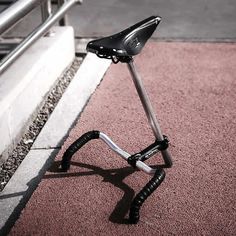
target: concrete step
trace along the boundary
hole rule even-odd
[[[74,58],[75,53],[74,32],[72,27],[52,27],[50,36],[46,36],[41,38],[33,45],[6,71],[0,76],[0,141],[0,165],[8,156],[8,154],[12,149],[26,127],[33,118],[33,114],[36,112],[47,93],[65,69],[70,65]]]

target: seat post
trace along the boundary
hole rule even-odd
[[[136,69],[132,59],[127,62],[127,64],[130,72],[135,86],[140,99],[145,112],[155,137],[157,141],[162,141],[164,138],[162,134],[160,126],[156,118],[154,111],[147,93],[145,89],[142,81]],[[162,151],[161,151],[165,164],[168,168],[172,166],[172,161],[171,156],[167,149]]]

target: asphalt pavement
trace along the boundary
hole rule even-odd
[[[68,14],[69,23],[74,27],[76,36],[80,38],[90,38],[103,36],[112,34],[121,30],[139,21],[152,15],[160,15],[163,19],[159,29],[154,33],[154,37],[165,40],[209,41],[235,41],[236,37],[236,4],[235,0],[200,0],[196,1],[182,0],[144,0],[140,1],[134,0],[101,0],[97,1],[91,0],[84,0],[82,5],[77,5],[73,7]],[[17,26],[12,29],[7,35],[9,37],[21,37],[27,35],[33,27],[37,26],[41,21],[39,8],[30,14]]]

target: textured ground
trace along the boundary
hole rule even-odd
[[[152,142],[153,138],[127,69],[124,64],[112,65],[105,76],[104,80],[96,91],[57,157],[54,164],[44,177],[9,235],[174,235],[235,235],[236,229],[236,167],[235,158],[236,148],[235,144],[236,126],[236,44],[180,43],[152,43],[148,44],[140,56],[135,61],[144,79],[144,83],[149,93],[164,133],[169,136],[172,143],[170,150],[173,156],[174,162],[173,168],[168,170],[165,181],[151,197],[146,201],[141,211],[141,219],[138,225],[129,225],[125,224],[130,203],[135,193],[151,178],[142,172],[135,172],[119,157],[111,151],[100,141],[94,141],[90,143],[74,155],[71,170],[67,173],[57,173],[57,167],[63,153],[70,144],[83,133],[89,130],[96,129],[101,130],[113,138],[121,147],[130,152],[136,152]],[[150,162],[154,164],[159,158],[154,156]]]

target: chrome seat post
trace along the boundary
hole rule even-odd
[[[135,86],[140,99],[145,112],[155,137],[157,141],[161,141],[164,139],[161,130],[160,126],[157,120],[152,106],[146,90],[140,77],[136,69],[132,59],[127,62],[127,64],[130,72]],[[170,154],[167,149],[161,151],[165,164],[168,168],[172,166],[172,159]]]

